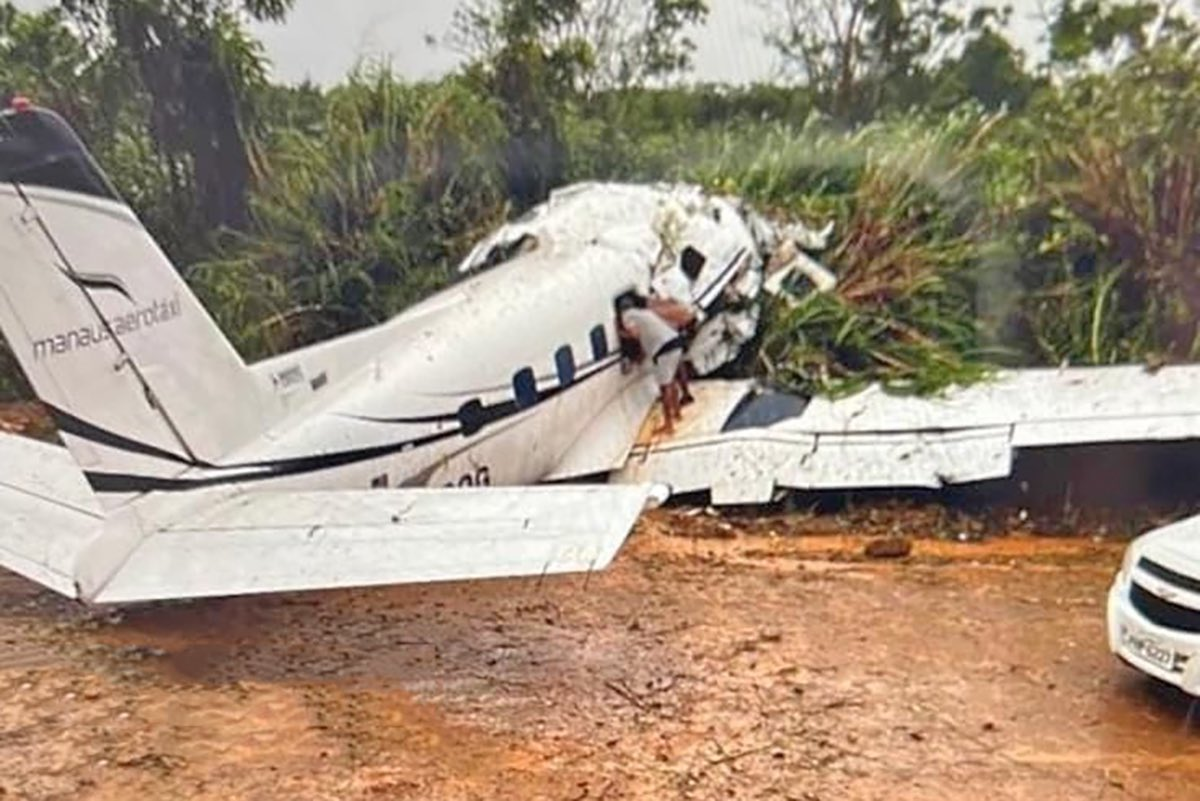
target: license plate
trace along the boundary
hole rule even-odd
[[[1169,671],[1173,669],[1175,663],[1176,655],[1172,649],[1161,644],[1153,638],[1125,629],[1122,637],[1125,645],[1129,650],[1143,661],[1155,666]]]

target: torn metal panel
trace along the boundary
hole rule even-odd
[[[877,386],[845,399],[812,398],[799,414],[760,427],[728,426],[729,419],[752,388],[744,382],[703,382],[695,386],[698,403],[688,408],[677,435],[667,440],[640,442],[615,481],[654,479],[670,484],[677,493],[711,490],[713,504],[766,503],[778,489],[821,490],[860,488],[933,488],[1009,477],[1017,449],[1087,444],[1200,438],[1200,402],[1193,391],[1200,383],[1200,366],[1181,366],[1150,373],[1139,367],[1004,371],[990,381],[932,398],[890,395]]]
[[[680,301],[696,310],[698,323],[686,356],[699,375],[709,375],[735,358],[755,334],[761,317],[758,301],[764,289],[764,272],[770,260],[774,278],[773,291],[794,271],[821,272],[815,283],[828,290],[837,278],[799,252],[800,247],[826,247],[832,228],[812,232],[801,223],[779,226],[763,218],[737,198],[710,195],[699,185],[667,183],[639,184],[584,182],[553,191],[548,199],[514,221],[504,225],[480,242],[457,267],[461,274],[487,272],[507,263],[545,261],[566,265],[580,253],[599,248],[634,255],[645,267],[645,279],[628,288]],[[700,256],[700,271],[689,276],[681,258],[689,249]],[[786,251],[787,259],[775,258]]]
[[[947,392],[944,397],[930,398],[890,395],[876,385],[844,400],[813,399],[804,415],[786,424],[799,430],[814,432],[947,430],[1011,424],[1016,446],[1058,445],[1138,440],[1156,433],[1167,439],[1187,438],[1200,432],[1200,402],[1194,394],[1200,383],[1200,366],[1165,367],[1153,374],[1138,366],[1000,371],[992,380]]]
[[[572,445],[550,474],[545,477],[544,481],[558,481],[584,476],[604,474],[621,467],[628,455],[630,446],[647,417],[658,396],[658,390],[650,376],[645,376],[626,391],[620,394],[601,410],[584,432]]]
[[[947,485],[1007,477],[1013,464],[1009,430],[1003,426],[959,432],[849,435],[798,433],[761,429],[722,434],[699,440],[640,446],[617,477],[621,481],[645,481],[650,476],[670,485],[676,494],[711,490],[713,504],[768,503],[777,489],[815,490],[888,488],[900,486],[937,489]]]

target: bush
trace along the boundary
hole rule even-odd
[[[1002,119],[966,107],[935,126],[916,114],[898,117],[851,132],[836,131],[814,117],[801,128],[774,127],[761,137],[757,152],[737,137],[727,137],[715,159],[699,168],[700,177],[714,187],[739,194],[778,215],[803,218],[812,223],[832,218],[837,226],[837,241],[821,259],[839,275],[839,285],[834,294],[781,300],[769,309],[758,363],[766,375],[786,385],[809,392],[844,392],[878,379],[893,388],[926,393],[981,377],[996,343],[989,341],[989,308],[978,301],[981,274],[1011,270],[1013,253],[1007,236],[1000,236],[980,198],[978,158]]]
[[[1134,57],[1110,75],[1078,80],[1060,95],[1044,95],[1026,118],[1024,139],[1033,155],[1032,195],[1022,211],[1026,261],[1022,276],[1027,324],[1039,358],[1093,364],[1105,364],[1161,358],[1190,361],[1200,355],[1200,146],[1195,134],[1200,120],[1200,67],[1190,54],[1165,46]]]

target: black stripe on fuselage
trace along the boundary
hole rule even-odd
[[[46,404],[47,409],[59,430],[64,433],[115,449],[161,459],[191,467],[216,468],[212,464],[198,461],[137,440],[132,439],[92,424],[53,405]]]
[[[619,356],[615,355],[590,372],[580,376],[569,385],[551,387],[540,391],[536,403],[522,409],[512,400],[480,407],[469,433],[462,427],[388,444],[333,453],[269,461],[220,466],[190,462],[166,451],[125,438],[73,418],[83,425],[74,425],[71,433],[109,447],[161,458],[194,467],[225,470],[243,470],[250,471],[231,475],[185,478],[172,478],[88,471],[84,473],[94,491],[101,493],[136,494],[155,491],[184,491],[228,484],[253,482],[312,473],[372,460],[423,447],[462,435],[471,436],[488,426],[530,410],[566,391],[620,364]]]
[[[359,421],[386,424],[402,424],[419,425],[452,422],[456,422],[459,417],[458,412],[424,416],[404,417],[376,417],[365,415],[354,415],[348,414],[338,415],[345,418]]]
[[[464,408],[478,401],[468,401],[457,412],[407,417],[378,417],[366,415],[342,414],[344,418],[367,422],[394,425],[412,425],[444,423],[461,421]],[[593,359],[578,366],[579,375],[570,383],[577,383],[592,375],[592,370],[612,360],[618,354],[612,354],[597,359]],[[469,389],[458,392],[443,394],[460,397],[483,394],[489,391],[500,391],[503,387],[488,389]],[[482,407],[483,411],[490,415],[494,410],[514,405],[513,401],[507,401],[497,404],[492,404]],[[545,379],[554,377],[555,373],[547,373],[538,378]],[[545,399],[541,395],[548,390],[539,391],[538,403]]]
[[[275,462],[255,472],[232,475],[191,478],[170,478],[88,471],[84,475],[97,493],[118,493],[125,494],[158,491],[170,492],[191,490],[236,483],[255,482],[322,471],[403,452],[457,436],[460,430],[453,430],[396,443],[317,456],[309,456]]]

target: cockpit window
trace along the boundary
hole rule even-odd
[[[539,244],[537,237],[532,234],[526,233],[514,240],[501,242],[493,246],[488,252],[486,257],[475,269],[484,270],[498,266],[526,253],[536,250]]]
[[[683,249],[681,256],[681,269],[690,281],[694,281],[698,278],[707,262],[707,258],[698,250],[692,246],[688,246]]]

